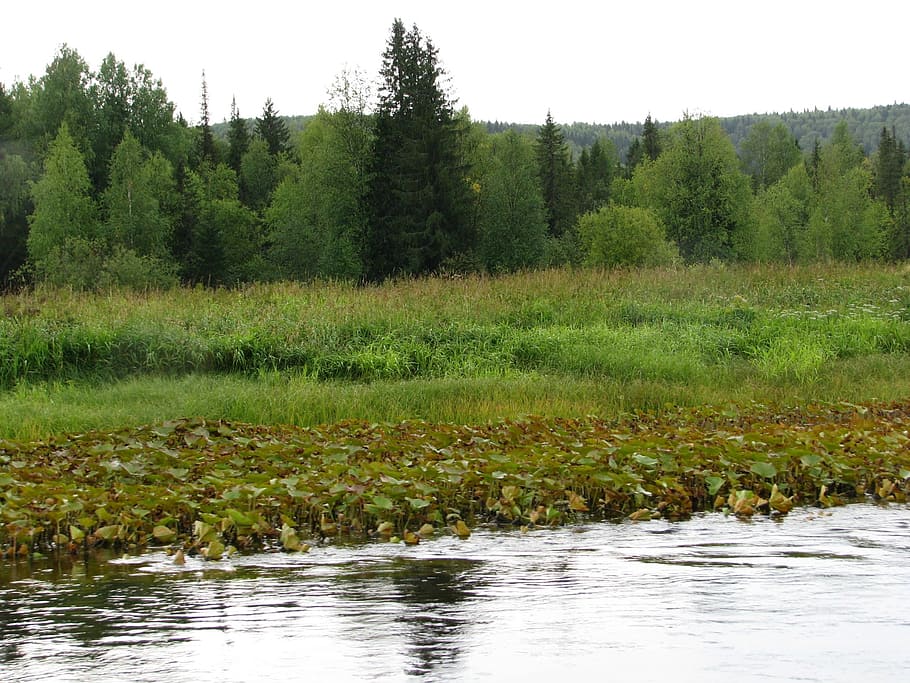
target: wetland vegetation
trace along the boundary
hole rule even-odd
[[[111,544],[177,543],[186,550],[218,556],[231,547],[300,549],[331,535],[413,541],[447,529],[465,535],[479,522],[531,528],[586,518],[683,519],[696,510],[784,514],[793,504],[830,505],[857,499],[905,501],[910,467],[907,445],[910,271],[901,266],[734,267],[718,265],[638,270],[550,270],[504,276],[402,280],[364,288],[344,284],[260,285],[243,289],[91,294],[42,289],[4,297],[0,339],[3,392],[0,396],[0,544],[8,555]]]

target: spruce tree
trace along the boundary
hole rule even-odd
[[[561,129],[554,121],[549,110],[544,125],[540,127],[536,141],[538,166],[542,192],[547,213],[548,232],[551,236],[560,237],[565,233],[574,218],[572,207],[572,197],[573,193],[571,167],[568,147]]]
[[[640,137],[635,137],[630,144],[626,154],[625,172],[626,178],[631,178],[636,167],[641,164],[644,158],[644,153]]]
[[[290,135],[286,123],[279,115],[271,98],[267,98],[263,110],[262,117],[256,119],[256,135],[266,142],[270,154],[274,156],[288,152],[290,148]]]
[[[200,122],[199,127],[201,132],[199,153],[201,162],[208,162],[212,164],[216,163],[216,155],[214,139],[210,123],[208,103],[208,99],[207,84],[204,69],[202,75],[202,85],[200,117]]]
[[[650,114],[648,114],[644,123],[642,134],[642,143],[644,155],[653,162],[661,154],[662,149],[659,131],[656,122],[652,121]]]
[[[401,21],[396,18],[383,56],[379,101],[375,118],[375,140],[369,197],[370,216],[364,258],[369,278],[376,280],[395,274],[416,274],[436,271],[450,257],[473,246],[473,237],[467,216],[471,201],[459,145],[462,133],[454,113],[452,102],[443,89],[444,73],[438,63],[438,52],[430,40],[423,37],[416,26],[406,32]]]
[[[243,156],[249,148],[250,140],[250,135],[246,120],[240,117],[239,111],[236,104],[236,99],[232,97],[231,111],[231,115],[227,137],[229,145],[228,158],[228,164],[238,175],[241,171],[241,163]]]
[[[882,128],[879,145],[874,165],[874,175],[875,181],[874,188],[876,196],[883,200],[892,216],[894,216],[896,204],[901,190],[901,178],[904,165],[906,160],[902,149],[893,131],[889,132],[886,126]]]
[[[615,150],[612,143],[605,138],[597,138],[590,149],[583,150],[578,162],[576,173],[576,183],[578,191],[578,213],[583,213],[594,210],[604,205],[608,202],[615,169],[617,165]]]

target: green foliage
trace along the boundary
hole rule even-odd
[[[437,48],[415,27],[406,32],[401,20],[395,20],[383,55],[379,101],[375,117],[375,141],[369,201],[370,214],[364,252],[366,272],[370,279],[379,280],[395,274],[416,274],[436,271],[450,258],[470,248],[474,240],[470,217],[473,201],[466,179],[469,175],[459,143],[467,131],[455,115],[451,101],[443,89],[444,73],[439,65]]]
[[[539,129],[536,142],[538,169],[544,202],[547,214],[548,234],[553,237],[561,237],[570,229],[575,217],[573,177],[569,151],[560,127],[555,123],[549,110],[545,122]]]
[[[131,249],[116,246],[110,255],[105,258],[102,271],[97,284],[97,289],[124,288],[139,291],[150,290],[159,291],[173,288],[177,283],[176,269],[173,264],[148,254],[140,254]]]
[[[258,138],[265,141],[269,154],[276,156],[286,153],[290,150],[290,134],[284,119],[278,113],[271,98],[267,98],[263,109],[262,116],[256,119],[255,132]]]
[[[758,192],[755,204],[756,234],[754,258],[760,262],[778,261],[793,264],[798,258],[807,256],[804,251],[809,214],[810,181],[804,165],[801,164],[792,168],[785,177],[766,189]]]
[[[655,209],[666,227],[668,237],[677,244],[683,258],[690,262],[749,255],[751,235],[751,195],[747,178],[740,170],[735,150],[715,118],[687,118],[671,128],[668,147],[656,161],[639,166],[634,175],[637,194],[644,204]]]
[[[612,184],[618,165],[615,149],[612,143],[605,138],[598,138],[590,148],[583,150],[578,160],[576,171],[577,208],[580,213],[594,210],[604,205],[609,201]]]
[[[89,88],[94,108],[94,126],[92,132],[93,163],[91,173],[96,189],[104,188],[107,184],[109,166],[113,151],[128,131],[144,147],[151,150],[162,150],[168,148],[172,132],[174,105],[169,101],[160,79],[155,79],[149,70],[140,65],[135,65],[131,71],[110,52],[104,59]]]
[[[277,184],[277,158],[270,153],[268,143],[259,137],[249,142],[247,150],[241,158],[239,174],[241,191],[240,195],[244,204],[255,210],[262,210],[267,206],[272,193]]]
[[[770,122],[762,120],[753,125],[742,143],[740,155],[743,171],[752,177],[753,188],[758,190],[770,187],[786,174],[788,170],[801,161],[801,153],[795,139],[783,123],[772,126]]]
[[[342,108],[332,114],[323,110],[301,135],[299,153],[304,162],[296,177],[285,180],[279,187],[266,214],[266,219],[271,231],[272,257],[278,265],[281,276],[296,279],[325,278],[356,279],[363,273],[359,251],[365,229],[364,198],[368,190],[367,169],[372,140],[368,124],[363,114]]]
[[[28,216],[32,209],[30,193],[30,184],[33,174],[33,169],[22,156],[15,154],[0,154],[0,287],[19,268],[24,264],[27,256],[26,242],[28,231]]]
[[[168,162],[159,155],[155,161],[145,158],[145,154],[138,141],[127,130],[122,141],[114,151],[111,162],[109,183],[103,197],[106,214],[106,237],[109,244],[134,251],[138,254],[153,258],[163,258],[167,252],[171,228],[166,217],[161,210],[158,197],[169,192],[171,174]]]
[[[679,410],[660,415],[641,413],[615,420],[526,417],[479,425],[432,424],[425,421],[372,424],[347,421],[314,429],[259,426],[204,419],[176,419],[145,427],[68,435],[44,441],[0,442],[0,457],[22,463],[0,479],[0,512],[11,522],[0,527],[0,549],[13,553],[52,549],[77,553],[97,545],[120,546],[180,541],[218,561],[229,543],[250,549],[306,550],[300,539],[340,535],[360,539],[399,532],[410,543],[435,534],[453,520],[451,532],[467,539],[470,525],[481,522],[546,527],[592,517],[681,520],[695,512],[719,509],[741,516],[786,514],[796,502],[831,506],[873,495],[882,501],[904,503],[910,493],[905,474],[910,466],[903,429],[910,412],[905,403],[814,407],[803,410],[769,410],[755,406],[741,411]]]
[[[41,78],[31,83],[28,112],[24,122],[28,138],[36,142],[40,149],[46,149],[65,122],[71,140],[83,155],[84,159],[91,160],[90,134],[93,126],[93,104],[89,89],[91,73],[87,64],[77,51],[63,44]]]
[[[91,186],[84,160],[69,133],[68,126],[64,123],[51,145],[45,162],[43,176],[31,187],[35,209],[30,218],[30,230],[28,238],[28,249],[29,257],[40,277],[50,276],[49,259],[54,248],[61,248],[69,239],[86,240],[90,241],[98,236],[99,229],[96,207],[89,193]]]
[[[200,120],[197,128],[199,132],[198,143],[198,157],[201,163],[215,164],[218,160],[216,147],[212,131],[209,114],[208,94],[207,83],[204,70],[202,71],[202,78],[200,108]]]
[[[547,230],[545,209],[538,178],[533,147],[526,139],[510,131],[494,138],[490,149],[491,159],[480,190],[480,226],[479,251],[484,267],[492,273],[537,266],[543,257]]]
[[[882,254],[886,246],[887,210],[883,204],[872,200],[873,176],[863,162],[862,153],[853,141],[845,125],[837,127],[831,141],[821,149],[815,179],[816,185],[806,238],[807,242],[804,251],[807,257],[824,260],[833,259],[844,259],[848,260],[874,258]]]
[[[645,158],[654,161],[659,157],[663,149],[663,145],[658,128],[657,123],[652,121],[650,114],[648,114],[643,125],[641,141],[642,141],[642,151]]]
[[[240,117],[239,111],[236,105],[236,100],[232,98],[231,114],[227,136],[229,147],[227,163],[236,173],[241,174],[241,168],[242,158],[249,148],[251,138],[249,129],[246,120]]]
[[[675,246],[667,242],[663,225],[653,211],[645,208],[610,205],[580,216],[578,223],[578,233],[585,255],[584,260],[587,265],[607,267],[626,266],[660,266],[672,264],[679,257]]]

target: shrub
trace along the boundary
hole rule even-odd
[[[586,264],[597,266],[654,266],[667,265],[678,259],[678,249],[666,240],[664,226],[653,211],[646,208],[609,205],[579,217],[578,232]]]

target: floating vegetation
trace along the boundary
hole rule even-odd
[[[9,558],[40,552],[78,552],[97,546],[128,547],[158,544],[179,548],[175,562],[194,552],[213,560],[239,550],[278,548],[298,552],[331,538],[365,539],[370,537],[413,544],[443,532],[467,539],[477,524],[495,524],[529,528],[563,524],[582,519],[684,520],[695,511],[722,510],[734,515],[786,514],[794,504],[830,506],[864,498],[904,502],[910,489],[910,404],[816,406],[779,412],[760,405],[725,411],[696,410],[630,415],[616,420],[527,418],[477,426],[407,422],[392,425],[348,422],[308,429],[183,420],[109,433],[95,432],[26,443],[0,441],[0,553]]]

